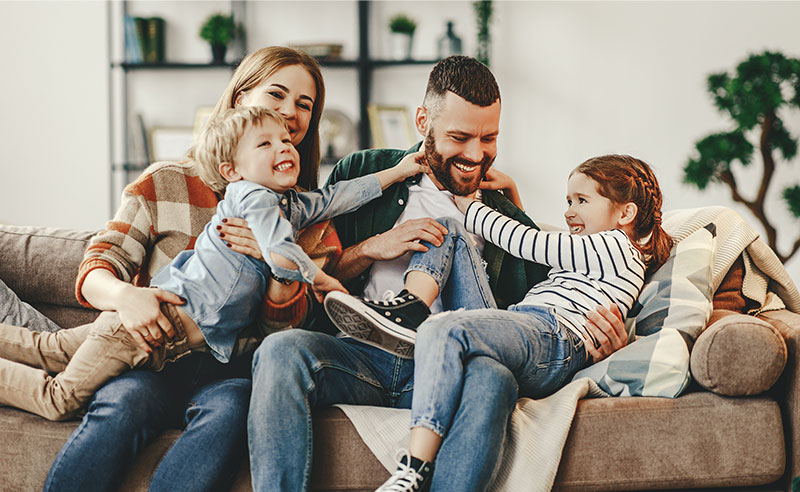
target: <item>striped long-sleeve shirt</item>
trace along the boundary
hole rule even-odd
[[[526,226],[487,207],[478,202],[473,202],[466,211],[465,226],[471,232],[482,235],[486,239],[514,256],[552,267],[546,279],[533,287],[519,304],[552,307],[557,319],[584,339],[587,344],[595,345],[595,341],[586,328],[587,315],[599,305],[610,307],[612,302],[619,307],[624,319],[639,293],[644,283],[645,266],[638,252],[624,232],[618,229],[585,235],[576,235],[560,232],[545,232]]]

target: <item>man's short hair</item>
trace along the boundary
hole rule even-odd
[[[488,67],[472,57],[460,55],[453,55],[442,60],[435,65],[430,74],[423,104],[430,111],[434,113],[438,112],[440,104],[447,92],[452,92],[471,103],[483,107],[490,106],[500,99],[500,91],[494,76]]]
[[[193,150],[194,161],[201,179],[214,193],[222,194],[228,182],[219,171],[219,164],[223,162],[233,162],[239,142],[247,127],[261,124],[265,121],[271,120],[288,130],[287,124],[284,118],[274,110],[263,107],[248,107],[229,108],[207,123]]]

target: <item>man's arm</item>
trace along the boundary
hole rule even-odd
[[[448,231],[442,224],[431,218],[422,218],[408,221],[394,227],[388,231],[371,237],[359,243],[344,250],[333,274],[337,278],[344,282],[354,278],[366,270],[376,261],[385,261],[395,259],[409,251],[418,251],[425,252],[428,248],[420,242],[426,241],[438,247],[442,244],[444,236]]]

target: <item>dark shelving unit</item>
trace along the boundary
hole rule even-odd
[[[412,59],[403,60],[371,59],[369,51],[369,16],[370,0],[358,0],[358,55],[356,59],[340,59],[318,58],[320,65],[324,67],[350,69],[356,69],[358,77],[359,113],[358,129],[359,147],[363,149],[371,147],[371,140],[368,109],[371,97],[373,72],[379,68],[416,65],[433,65],[439,60],[433,59],[426,60]],[[171,61],[158,63],[134,63],[110,60],[110,79],[114,70],[122,70],[122,115],[119,119],[122,127],[123,162],[117,162],[112,128],[109,132],[112,137],[111,153],[112,183],[116,172],[124,172],[126,182],[147,167],[148,163],[131,163],[127,139],[129,131],[128,84],[127,73],[137,71],[209,70],[227,69],[233,71],[239,62],[221,64],[201,63],[187,63]],[[235,19],[245,19],[245,0],[231,0],[231,12]],[[238,44],[242,57],[246,52],[246,39],[240,39]],[[115,123],[114,114],[113,94],[110,106],[112,127]],[[113,185],[111,213],[115,212],[113,203],[118,190]],[[128,13],[127,2],[123,0],[122,5],[123,16]],[[109,10],[109,23],[112,15]],[[114,41],[109,38],[109,45]]]

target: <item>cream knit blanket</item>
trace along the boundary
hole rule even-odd
[[[536,400],[525,397],[519,400],[511,417],[499,469],[492,488],[491,492],[546,492],[552,488],[562,453],[576,409],[578,400],[587,396],[595,397],[608,396],[589,378],[583,378],[570,383],[549,397]],[[398,467],[395,458],[398,449],[408,449],[410,410],[351,405],[338,405],[350,419],[363,440],[387,471],[392,472]]]

